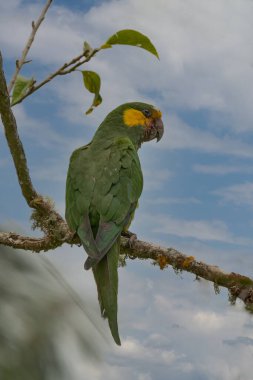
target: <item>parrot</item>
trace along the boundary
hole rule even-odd
[[[156,138],[157,142],[162,138],[164,130],[161,111],[152,105],[140,102],[130,102],[119,106],[108,114],[96,131],[90,143],[75,150],[71,155],[66,182],[66,210],[65,215],[67,223],[71,231],[79,236],[82,245],[88,256],[84,265],[85,270],[92,269],[97,288],[98,298],[102,317],[108,319],[109,328],[116,344],[121,345],[118,327],[117,316],[118,308],[117,304],[118,288],[118,262],[120,250],[120,238],[122,233],[127,232],[134,215],[143,187],[143,177],[139,158],[137,152],[143,142],[147,142]]]

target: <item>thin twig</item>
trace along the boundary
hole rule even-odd
[[[32,22],[32,30],[24,49],[22,53],[22,55],[20,59],[16,61],[16,69],[10,82],[8,89],[9,95],[11,92],[13,87],[19,73],[24,63],[28,62],[30,61],[26,61],[26,58],[29,51],[34,40],[37,31],[45,17],[46,13],[50,6],[53,0],[47,0],[45,7],[43,8],[39,17],[37,21],[36,22]]]
[[[64,64],[58,69],[43,80],[39,84],[35,85],[36,81],[35,79],[31,86],[23,96],[19,98],[19,101],[15,103],[15,105],[22,102],[23,100],[56,77],[56,76],[69,74],[74,71],[78,67],[90,61],[90,60],[101,48],[92,49],[89,47],[83,51],[83,53],[74,58],[68,62]],[[37,21],[32,23],[32,31],[30,35],[26,45],[19,60],[16,60],[16,69],[10,82],[8,89],[9,95],[12,90],[18,75],[21,69],[24,64],[30,62],[30,60],[26,60],[27,55],[30,49],[35,37],[37,31],[40,25],[44,19],[47,11],[49,8],[53,0],[48,0],[39,17]],[[81,60],[84,56],[85,60]]]
[[[78,67],[84,64],[85,63],[89,62],[92,57],[99,51],[101,50],[98,48],[95,49],[93,49],[87,57],[86,55],[86,59],[82,61],[79,62],[68,70],[65,70],[60,73],[60,75],[65,75],[70,73],[74,71]]]
[[[98,49],[93,49],[90,53],[87,51],[85,51],[81,54],[70,61],[64,64],[58,69],[38,84],[37,85],[33,85],[19,100],[16,104],[20,103],[21,102],[26,98],[35,92],[40,88],[49,82],[54,78],[57,76],[65,75],[70,73],[72,72],[78,67],[90,61],[90,60],[100,49],[96,48]],[[87,57],[83,60],[80,59],[84,57]],[[70,68],[67,70],[65,69]],[[89,54],[88,56],[86,55]]]

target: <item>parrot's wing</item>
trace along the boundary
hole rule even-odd
[[[95,184],[92,203],[95,205],[97,211],[100,216],[99,223],[95,239],[95,243],[99,252],[99,257],[95,260],[88,260],[86,268],[92,266],[97,262],[101,260],[117,239],[125,226],[129,224],[141,194],[143,185],[143,179],[139,159],[136,150],[129,138],[118,138],[111,146],[107,148],[109,154],[108,159],[103,161],[103,168]]]
[[[74,151],[70,159],[70,163],[67,177],[66,188],[66,212],[65,214],[68,224],[73,231],[77,232],[86,250],[90,256],[98,256],[99,252],[95,243],[92,229],[89,218],[89,211],[95,184],[95,177],[91,174],[95,171],[94,166],[94,160],[91,159],[90,154],[90,144],[89,144]]]
[[[72,230],[77,232],[88,255],[97,262],[106,254],[121,233],[123,228],[130,222],[142,191],[143,183],[143,179],[139,159],[135,148],[129,138],[118,138],[103,148],[93,149],[91,144],[77,150],[72,154],[67,178],[66,197],[66,218],[69,225]]]

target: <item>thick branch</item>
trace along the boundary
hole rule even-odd
[[[55,211],[52,204],[41,196],[34,188],[31,180],[28,168],[24,149],[18,133],[16,121],[10,106],[10,100],[3,70],[3,63],[0,51],[0,112],[5,134],[14,163],[20,187],[23,195],[29,206],[38,211],[34,215],[34,219],[37,223],[37,226],[41,228],[46,234],[48,236],[55,234],[53,230],[57,231],[57,235],[62,236],[66,236],[68,229],[66,223],[62,217]]]
[[[0,232],[0,244],[11,247],[17,249],[22,249],[27,251],[40,252],[44,251],[45,252],[51,249],[54,249],[60,246],[64,243],[74,244],[78,244],[79,241],[68,229],[64,236],[64,230],[62,237],[51,236],[47,236],[40,238],[36,238],[25,236],[20,235],[16,233],[10,232]]]
[[[129,243],[127,238],[122,237],[121,244],[121,253],[132,259],[138,258],[141,259],[151,259],[162,269],[170,265],[177,271],[187,271],[195,274],[198,278],[200,277],[209,281],[213,282],[216,287],[221,286],[229,289],[231,295],[236,298],[237,297],[243,300],[246,305],[253,305],[253,279],[233,272],[229,273],[223,271],[218,266],[206,264],[195,260],[194,256],[188,256],[172,248],[164,248],[153,244],[136,240],[133,248],[129,248]]]
[[[22,53],[22,55],[20,59],[16,61],[16,69],[10,82],[8,89],[9,94],[10,94],[18,75],[20,71],[26,60],[27,55],[29,51],[35,37],[37,31],[40,25],[44,19],[47,11],[51,4],[53,0],[47,0],[47,2],[40,15],[37,21],[36,22],[32,22],[32,30],[24,49]]]
[[[0,112],[2,121],[4,128],[7,141],[13,158],[19,182],[24,197],[29,205],[30,205],[33,200],[38,197],[37,193],[33,187],[28,170],[27,163],[24,150],[18,134],[16,122],[15,118],[11,109],[10,102],[9,94],[7,88],[4,74],[3,69],[3,64],[1,52],[0,53]]]

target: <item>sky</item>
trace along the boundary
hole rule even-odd
[[[32,179],[39,192],[54,199],[57,209],[64,215],[65,178],[70,154],[76,148],[89,142],[98,126],[110,110],[127,101],[149,102],[162,110],[165,129],[164,137],[158,144],[151,142],[140,149],[140,158],[144,175],[144,190],[131,229],[143,240],[173,247],[208,263],[217,265],[226,270],[252,276],[253,175],[253,71],[252,26],[253,2],[249,0],[155,0],[69,1],[55,0],[39,30],[29,55],[32,62],[23,67],[22,74],[40,80],[64,63],[80,53],[84,41],[97,48],[119,29],[135,29],[147,35],[159,51],[160,61],[144,50],[133,47],[117,46],[100,52],[85,68],[99,73],[102,81],[101,94],[104,102],[90,115],[85,117],[85,111],[93,101],[91,95],[84,90],[80,73],[58,78],[14,108],[20,134],[25,147]],[[92,379],[111,379],[158,380],[173,379],[199,379],[246,380],[250,378],[253,348],[252,317],[246,313],[242,304],[230,305],[226,290],[215,296],[212,285],[204,281],[196,281],[193,275],[186,274],[176,275],[171,269],[160,271],[149,263],[135,260],[119,270],[119,323],[122,342],[121,349],[110,345],[106,355],[103,369],[91,368]],[[29,34],[32,20],[36,19],[43,5],[42,1],[9,0],[0,4],[0,47],[3,55],[5,72],[9,81]],[[30,234],[30,212],[21,196],[11,158],[0,129],[0,167],[1,173],[0,224]],[[48,255],[65,277],[82,296],[93,300],[98,312],[94,282],[90,273],[83,272],[84,253],[81,248],[65,246]],[[78,362],[76,380],[81,379],[85,367]]]

